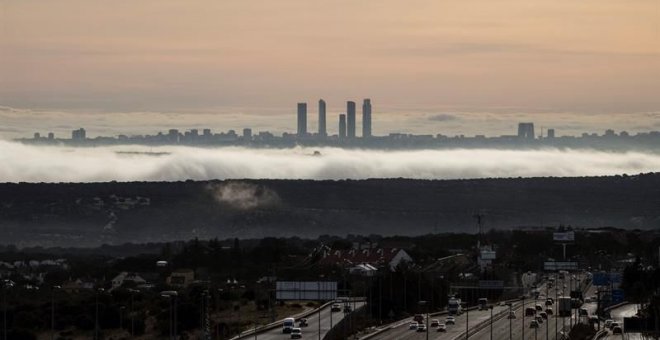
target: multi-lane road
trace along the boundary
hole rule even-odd
[[[308,326],[302,328],[303,339],[322,339],[331,328],[344,318],[345,314],[343,311],[343,303],[341,312],[331,312],[330,304],[319,311],[321,313],[314,313],[307,317]],[[290,335],[282,333],[282,326],[261,332],[257,332],[256,336],[253,334],[244,335],[239,339],[275,340],[279,340],[290,339]],[[351,302],[351,306],[354,310],[363,306],[365,302],[359,301]]]
[[[491,338],[491,310],[475,311],[469,311],[469,339],[482,340],[499,339],[526,339],[530,340],[553,339],[561,339],[560,333],[564,327],[567,331],[572,321],[568,316],[564,318],[551,316],[536,328],[530,328],[531,317],[523,317],[524,310],[522,302],[516,302],[511,305],[511,310],[517,315],[515,319],[508,319],[509,307],[496,305],[493,309],[492,330]],[[388,329],[371,338],[381,340],[426,339],[426,333],[409,330],[408,326],[412,319],[405,319],[394,324]],[[428,339],[446,339],[450,340],[465,338],[466,322],[466,312],[456,318],[456,324],[447,327],[447,332],[437,332],[435,328],[431,328],[428,335]],[[541,294],[537,300],[526,299],[524,307],[533,307],[538,303],[545,309],[546,292],[552,299],[557,296],[555,289],[547,289],[545,284],[539,287]],[[596,303],[588,303],[581,306],[588,310],[590,315],[596,311]],[[590,287],[585,296],[595,295],[595,288]],[[551,306],[556,316],[557,310],[557,300],[554,305]],[[437,316],[442,324],[447,316]],[[577,319],[574,313],[573,322]],[[480,330],[475,331],[476,327]]]
[[[610,315],[612,320],[619,323],[623,328],[623,319],[626,317],[631,317],[637,314],[637,304],[627,304],[611,310]],[[639,340],[643,339],[641,333],[626,333],[624,328],[624,334],[613,335],[610,331],[608,336],[603,339],[609,340]]]

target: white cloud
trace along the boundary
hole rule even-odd
[[[660,155],[638,152],[616,153],[582,150],[568,150],[562,151],[553,149],[526,151],[476,149],[397,151],[349,150],[333,148],[249,149],[236,147],[216,148],[119,146],[90,148],[43,147],[0,141],[0,182],[88,182],[117,180],[122,181],[164,181],[220,179],[264,178],[281,179],[350,179],[383,178],[451,179],[462,178],[555,176],[589,176],[660,171]],[[118,151],[152,152],[169,152],[160,156],[118,153]],[[315,150],[319,150],[323,156],[311,156]]]

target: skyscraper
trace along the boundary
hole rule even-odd
[[[518,126],[518,138],[523,139],[535,140],[535,137],[534,124],[532,123],[519,123]]]
[[[356,106],[355,102],[351,101],[347,101],[347,137],[350,138],[355,138],[356,136]]]
[[[297,106],[297,136],[302,137],[306,136],[307,132],[307,104],[305,103],[298,103]]]
[[[341,139],[345,139],[347,134],[346,114],[340,114],[339,117],[339,138]]]
[[[363,138],[368,138],[372,136],[371,117],[372,109],[370,99],[364,99],[362,109],[362,115],[363,113],[362,121],[363,119],[362,134]]]
[[[327,136],[326,123],[326,102],[322,99],[320,99],[319,102],[318,123],[318,133],[320,137],[323,137]]]

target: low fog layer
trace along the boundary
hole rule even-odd
[[[350,179],[383,178],[448,179],[494,177],[583,176],[629,174],[660,171],[660,155],[636,152],[618,153],[578,150],[559,151],[554,149],[521,151],[476,149],[394,151],[348,150],[333,148],[253,149],[235,147],[215,148],[121,146],[88,148],[33,146],[10,142],[0,141],[0,182],[71,182],[120,181],[165,181],[250,178],[293,179]],[[314,151],[320,151],[321,156],[314,156]]]

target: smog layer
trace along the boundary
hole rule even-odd
[[[317,180],[383,178],[439,179],[566,176],[594,176],[645,173],[660,170],[660,154],[641,152],[610,152],[587,150],[562,150],[556,149],[522,150],[468,149],[391,151],[328,148],[254,149],[238,147],[202,148],[175,146],[148,147],[144,146],[75,147],[53,146],[36,146],[0,141],[0,182],[93,182],[116,181],[162,181],[232,179],[313,179]]]

